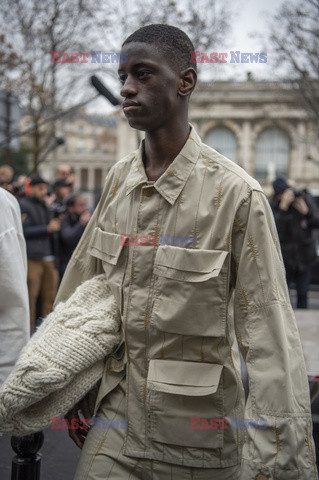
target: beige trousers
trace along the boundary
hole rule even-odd
[[[58,286],[58,272],[53,261],[46,261],[42,260],[28,259],[28,274],[27,279],[28,285],[30,312],[30,321],[31,333],[35,332],[36,310],[37,299],[40,294],[41,297],[41,314],[43,318],[47,316],[52,310],[52,309]]]
[[[91,429],[88,434],[83,447],[75,475],[74,480],[239,480],[240,465],[224,468],[208,469],[181,466],[148,459],[124,456],[122,453],[126,429],[125,410],[125,377],[118,386],[104,398],[97,412],[96,417],[101,422],[96,424],[96,428]],[[113,428],[106,428],[108,426]]]

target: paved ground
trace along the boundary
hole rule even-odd
[[[68,437],[67,431],[59,430],[46,430],[44,444],[41,450],[42,457],[41,468],[41,480],[72,480],[76,466],[79,457],[80,451]],[[0,439],[0,480],[11,480],[11,463],[14,453],[11,448],[10,441],[10,437],[3,435]],[[319,320],[319,291],[314,291],[310,293],[309,308],[317,310],[314,314]],[[314,435],[316,444],[317,458],[319,461],[319,423],[314,423]],[[314,418],[319,420],[319,397],[313,405]],[[295,296],[292,292],[292,304],[295,305]]]

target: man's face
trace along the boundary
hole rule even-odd
[[[88,211],[88,205],[86,199],[83,197],[77,197],[74,202],[74,205],[70,206],[69,209],[70,213],[73,213],[80,217],[82,214]]]
[[[60,166],[57,171],[56,177],[57,179],[68,180],[68,178],[71,172],[70,173],[70,168],[66,166]]]
[[[31,186],[31,195],[41,202],[44,202],[47,194],[47,185],[43,183],[42,183],[35,185]]]
[[[164,54],[156,49],[152,45],[139,42],[133,42],[123,46],[121,53],[126,53],[127,63],[120,62],[118,71],[120,80],[122,84],[121,92],[121,96],[124,97],[123,108],[124,113],[131,127],[140,130],[150,132],[162,127],[167,126],[178,113],[181,106],[181,97],[177,94],[181,80],[177,70],[173,68]]]
[[[61,186],[56,188],[56,193],[57,197],[61,198],[65,198],[66,196],[70,194],[70,187],[66,186]]]

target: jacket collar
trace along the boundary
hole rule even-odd
[[[199,136],[191,124],[191,130],[188,139],[180,152],[169,166],[153,185],[156,190],[172,205],[174,204],[185,184],[192,170],[198,159],[200,152],[202,143]],[[143,158],[144,140],[143,140],[133,159],[130,171],[128,176],[126,188],[126,196],[139,185],[148,182],[143,162]]]

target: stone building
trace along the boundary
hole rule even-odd
[[[254,81],[248,78],[245,82],[221,81],[198,84],[190,102],[190,120],[197,130],[204,142],[239,164],[250,174],[256,178],[269,194],[271,181],[278,175],[288,178],[298,187],[306,187],[319,196],[319,150],[318,125],[307,110],[297,89],[287,82]],[[128,153],[137,148],[144,133],[132,129],[128,124],[121,109],[117,108],[111,116],[86,115],[84,111],[79,111],[70,116],[64,117],[57,126],[57,133],[65,139],[65,144],[55,149],[41,167],[41,172],[47,179],[52,179],[57,166],[62,163],[69,163],[76,171],[76,188],[92,193],[96,198],[100,192],[105,176],[113,164]]]
[[[68,164],[74,169],[75,175],[75,190],[80,190],[87,194],[92,207],[95,204],[101,192],[105,178],[110,168],[115,162],[116,156],[117,134],[117,120],[116,116],[95,115],[87,115],[84,110],[80,110],[65,116],[56,122],[56,136],[64,140],[63,145],[58,145],[53,142],[52,147],[48,145],[49,152],[44,161],[39,164],[39,173],[50,182],[54,181],[56,169],[61,164]],[[21,123],[21,129],[27,128],[30,124],[30,117],[24,116]],[[23,139],[25,145],[32,149],[32,136],[25,136]],[[30,158],[30,171],[32,168],[32,158]]]
[[[318,126],[305,106],[299,92],[287,82],[276,82],[254,81],[249,79],[244,82],[222,81],[202,83],[197,86],[190,103],[190,120],[197,130],[204,142],[239,164],[262,184],[264,188],[270,192],[269,187],[275,176],[283,176],[290,179],[298,185],[319,193],[319,151]],[[136,147],[140,135],[130,129],[122,113],[118,132],[119,138],[126,140],[118,142],[117,154],[119,158]]]
[[[88,115],[83,112],[77,112],[68,116],[57,124],[57,134],[65,140],[64,144],[53,151],[48,158],[42,168],[43,176],[53,179],[55,170],[59,164],[68,164],[73,167],[75,174],[75,189],[90,193],[96,196],[100,194],[106,176],[109,170],[115,161],[117,137],[116,132],[117,120],[111,116],[92,115]]]

